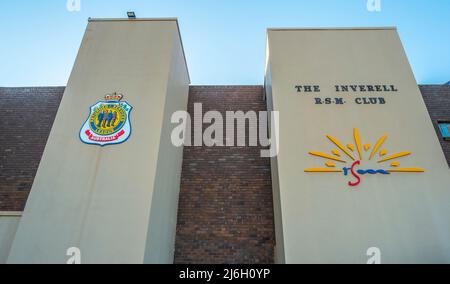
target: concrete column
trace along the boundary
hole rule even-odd
[[[66,254],[68,248],[75,247],[81,249],[81,263],[142,263],[146,262],[171,263],[173,259],[178,197],[183,149],[174,147],[170,142],[170,115],[177,110],[186,110],[188,93],[189,77],[176,19],[139,19],[135,20],[93,19],[89,23],[55,121],[29,198],[8,259],[8,263],[64,263],[70,258]],[[122,102],[127,102],[132,108],[129,118],[131,134],[127,140],[121,144],[101,146],[85,144],[80,139],[80,129],[89,116],[91,107],[111,93],[123,94]]]
[[[280,148],[280,154],[272,160],[276,233],[276,260],[281,263],[365,263],[370,259],[384,263],[450,263],[450,224],[447,219],[450,214],[450,172],[426,108],[396,30],[392,28],[374,28],[370,29],[309,29],[297,30],[273,29],[268,31],[267,46],[266,91],[269,108],[280,112],[279,136],[277,142]]]

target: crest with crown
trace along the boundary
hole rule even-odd
[[[116,92],[113,93],[105,95],[105,100],[109,102],[110,101],[114,101],[118,102],[118,101],[122,100],[123,96],[124,95]]]

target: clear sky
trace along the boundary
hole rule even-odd
[[[450,0],[381,0],[381,12],[368,12],[366,0],[157,0],[81,0],[81,11],[69,12],[66,7],[67,0],[0,0],[0,39],[0,86],[45,86],[66,85],[89,17],[101,18],[118,17],[125,17],[128,10],[134,10],[138,17],[178,17],[190,73],[193,84],[263,84],[265,46],[265,33],[267,27],[344,27],[397,26],[418,83],[444,83],[450,80]]]

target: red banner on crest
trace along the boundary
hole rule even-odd
[[[96,136],[89,131],[91,130],[87,130],[85,133],[88,137],[89,140],[96,142],[110,142],[118,140],[119,138],[125,134],[125,130],[122,130],[118,133],[116,135],[104,137]]]

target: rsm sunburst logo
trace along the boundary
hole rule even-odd
[[[401,167],[401,159],[405,158],[413,154],[409,151],[397,152],[390,152],[383,147],[388,137],[384,135],[379,138],[374,145],[362,141],[357,128],[353,130],[354,142],[345,145],[336,138],[330,135],[325,136],[338,148],[332,149],[330,153],[318,152],[311,151],[309,154],[325,161],[324,166],[316,168],[309,168],[304,171],[308,173],[342,173],[344,176],[353,177],[353,180],[349,181],[348,185],[352,187],[358,186],[362,181],[363,178],[369,175],[375,175],[388,176],[397,173],[424,173],[425,169],[413,167]]]

